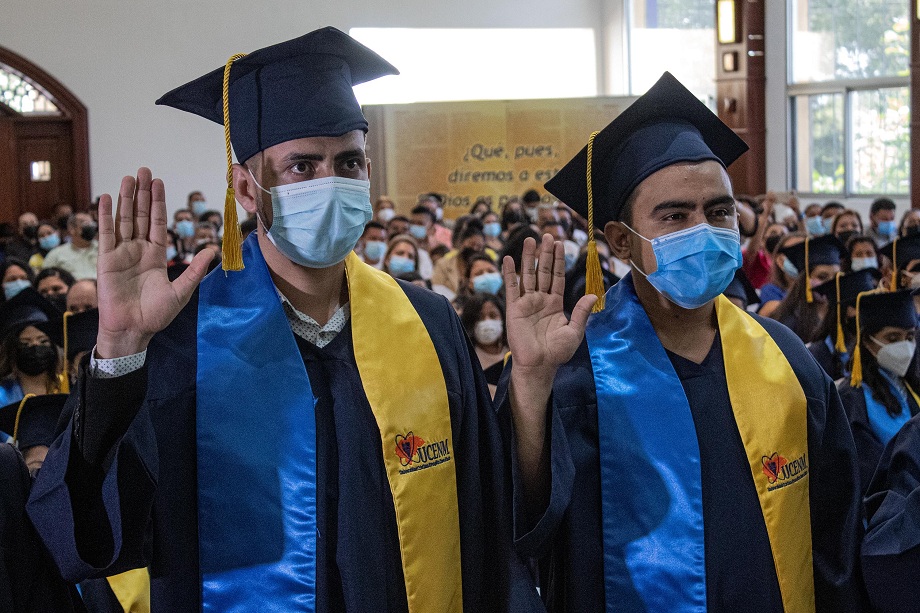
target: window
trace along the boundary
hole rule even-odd
[[[629,90],[632,95],[643,95],[660,77],[663,72],[669,71],[701,99],[712,107],[715,99],[716,41],[715,27],[716,17],[716,0],[626,0],[629,52]]]
[[[0,103],[18,113],[25,114],[42,114],[61,115],[60,111],[52,100],[51,96],[29,81],[23,76],[10,67],[0,64]]]
[[[909,4],[900,0],[792,0],[790,13],[791,59],[788,93],[792,112],[793,187],[805,193],[844,195],[903,195],[909,192]]]
[[[350,35],[377,52],[400,70],[399,77],[389,76],[356,86],[355,92],[360,104],[381,104],[462,100],[489,100],[588,97],[598,94],[594,30],[589,28],[523,29],[352,28]]]

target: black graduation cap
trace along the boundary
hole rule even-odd
[[[915,329],[918,325],[918,320],[913,298],[916,293],[915,290],[906,289],[897,291],[887,291],[876,290],[859,294],[856,301],[857,337],[853,357],[853,365],[850,384],[854,387],[860,387],[862,380],[861,349],[860,344],[862,334],[872,335],[887,326],[897,327],[907,329]]]
[[[0,430],[11,435],[20,449],[25,449],[39,445],[50,446],[54,439],[59,418],[68,397],[68,394],[50,394],[46,395],[27,395],[24,399],[0,408]]]
[[[832,303],[840,303],[844,305],[854,305],[858,294],[876,289],[882,276],[881,272],[874,268],[870,268],[848,273],[839,273],[835,278],[815,287],[813,291],[824,296]]]
[[[608,221],[617,220],[622,207],[639,183],[658,170],[679,162],[717,161],[726,168],[747,150],[747,145],[704,104],[669,73],[665,72],[654,86],[593,137],[591,195],[594,205],[595,226],[603,228]],[[588,151],[587,145],[551,179],[545,185],[546,189],[584,217],[588,217],[589,192],[587,183]]]
[[[829,234],[816,237],[807,236],[803,242],[780,249],[779,252],[787,257],[801,274],[805,275],[806,280],[805,285],[806,299],[809,303],[813,301],[813,293],[810,281],[810,275],[811,269],[819,265],[839,265],[841,261],[846,255],[846,247],[834,236]]]
[[[61,321],[38,324],[37,327],[46,333],[55,344],[65,349],[67,359],[72,360],[74,356],[81,352],[91,350],[95,345],[98,332],[99,314],[98,309],[91,309],[81,313],[73,314],[69,312],[63,317],[67,324],[63,326]]]
[[[20,330],[28,325],[33,325],[51,321],[61,323],[61,313],[48,301],[44,298],[33,288],[25,288],[8,301],[0,306],[0,338],[5,338],[8,334]]]
[[[733,279],[723,293],[726,296],[739,299],[744,303],[745,308],[753,304],[760,304],[760,299],[758,293],[741,268],[736,271]]]
[[[881,254],[885,256],[892,261],[892,268],[891,289],[897,288],[897,282],[898,278],[897,273],[899,269],[904,269],[911,261],[920,259],[920,234],[914,234],[900,238],[896,238],[891,242],[883,246],[880,250]]]
[[[260,151],[277,144],[300,138],[320,136],[339,136],[356,129],[367,131],[368,125],[352,90],[353,86],[385,75],[398,74],[398,70],[373,51],[334,27],[326,27],[293,39],[257,50],[233,61],[230,69],[228,97],[232,145],[241,163]],[[193,113],[220,124],[224,124],[223,89],[225,65],[167,93],[157,100],[156,104],[169,106]]]

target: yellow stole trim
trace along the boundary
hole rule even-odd
[[[463,612],[459,521],[451,419],[446,387],[438,356],[425,326],[406,295],[392,277],[363,263],[352,252],[345,261],[349,286],[355,358],[364,389],[380,430],[384,461],[394,501],[408,604],[410,613]]]
[[[807,400],[792,368],[776,343],[759,323],[723,296],[719,296],[715,304],[721,336],[728,390],[736,422],[749,459],[770,542],[784,608],[788,612],[815,612],[815,606],[808,468],[807,415]]]
[[[125,613],[150,613],[151,609],[150,598],[150,579],[147,567],[132,570],[107,578],[109,585]]]

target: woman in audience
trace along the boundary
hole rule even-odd
[[[857,303],[858,335],[851,361],[851,378],[838,384],[838,390],[849,419],[860,463],[862,491],[866,490],[876,468],[884,446],[911,417],[920,411],[920,373],[915,355],[917,322],[911,291],[902,290],[894,292],[874,292],[860,294]]]
[[[781,251],[784,249],[804,242],[805,234],[797,232],[781,235],[771,252],[772,256],[771,280],[760,288],[761,305],[758,313],[763,316],[770,317],[785,297],[789,289],[798,276],[798,271]],[[768,237],[765,241],[769,249],[771,242]]]
[[[29,287],[33,287],[35,275],[31,267],[24,262],[15,258],[8,258],[0,264],[0,281],[2,281],[3,289],[2,297],[3,301],[7,301],[11,299],[24,289]]]
[[[395,205],[391,199],[387,196],[380,196],[376,201],[373,208],[373,220],[384,225],[384,226],[395,217]]]
[[[0,407],[22,399],[27,394],[41,395],[60,392],[62,385],[62,363],[60,351],[52,342],[50,337],[36,326],[49,321],[60,321],[61,314],[31,289],[26,294],[4,308],[0,314],[0,324],[3,330],[2,344],[0,344]]]
[[[498,214],[490,210],[482,217],[483,225],[483,230],[485,237],[485,243],[486,247],[491,249],[497,253],[503,248],[502,233],[502,226],[499,220]]]
[[[468,294],[480,293],[494,295],[499,295],[503,285],[503,279],[495,262],[483,252],[479,252],[467,257],[466,271],[467,273],[464,279],[462,291]]]
[[[913,234],[920,233],[920,210],[911,208],[905,212],[899,225],[898,236],[903,237],[909,236]]]
[[[844,272],[856,272],[871,268],[880,269],[878,253],[874,242],[870,237],[862,236],[857,236],[852,238],[846,243],[847,247],[847,257],[843,265]]]
[[[464,301],[461,320],[473,344],[493,396],[502,370],[504,358],[508,351],[507,341],[504,326],[505,310],[503,300],[493,294],[474,293]]]
[[[43,221],[39,224],[37,233],[38,243],[38,252],[31,257],[28,264],[36,271],[41,269],[43,265],[45,256],[53,249],[61,244],[61,238],[56,227],[52,222],[47,221]]]
[[[470,210],[469,214],[478,217],[483,221],[486,214],[492,212],[491,206],[486,199],[479,197]]]
[[[849,240],[857,236],[862,235],[863,231],[862,221],[858,212],[854,210],[844,210],[834,217],[830,227],[830,233],[836,237],[842,244],[846,245]]]
[[[38,273],[35,279],[35,288],[41,296],[47,300],[57,308],[62,314],[66,309],[66,295],[75,282],[74,277],[68,271],[55,267],[51,267],[42,270]]]
[[[397,235],[390,239],[384,259],[383,270],[394,277],[418,271],[418,248],[415,239],[408,235]]]

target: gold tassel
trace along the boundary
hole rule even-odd
[[[63,359],[63,374],[60,387],[61,387],[61,393],[70,394],[69,373],[68,344],[68,320],[73,314],[71,311],[66,311],[63,316],[63,350],[64,354]]]
[[[871,292],[862,292],[857,296],[856,305],[856,328],[857,326],[856,342],[852,359],[852,365],[850,385],[855,388],[861,387],[862,381],[861,346],[861,331],[862,327],[860,319],[860,303],[862,296]]]
[[[890,291],[897,291],[898,287],[897,266],[896,252],[898,239],[896,237],[892,243],[892,275],[890,285]]]
[[[836,294],[837,302],[836,307],[837,325],[835,349],[841,353],[845,353],[846,349],[845,340],[842,326],[841,311],[841,299],[840,280],[842,273],[838,272],[835,277],[836,287]]]
[[[587,147],[587,179],[588,217],[587,221],[588,245],[586,268],[586,295],[596,295],[598,299],[592,308],[592,313],[601,312],[605,307],[605,296],[603,279],[595,237],[592,177],[593,142],[599,132],[595,131],[590,135]]]
[[[222,245],[222,270],[227,271],[238,271],[244,268],[242,256],[242,236],[238,221],[236,201],[232,180],[232,149],[230,137],[229,88],[229,79],[233,62],[245,56],[245,54],[236,54],[229,59],[225,66],[223,78],[223,114],[227,163],[227,190],[225,199],[224,218],[224,233]]]
[[[805,243],[805,281],[806,303],[813,303],[813,294],[810,281],[809,245],[810,238],[806,236]]]
[[[25,395],[23,399],[21,400],[15,417],[13,433],[12,434],[13,444],[18,447],[18,433],[21,414],[24,408],[27,401],[31,398],[35,397],[35,394],[30,393]]]

